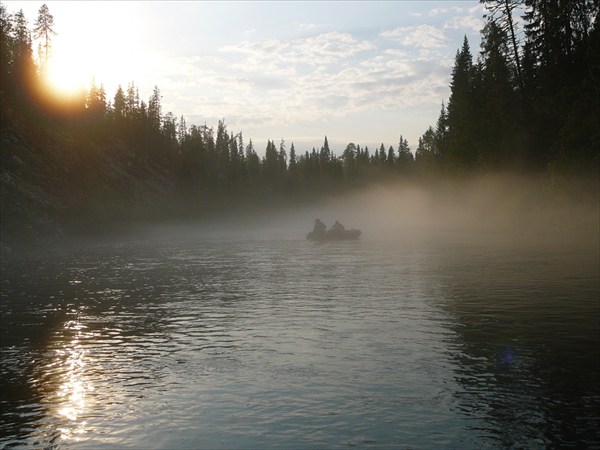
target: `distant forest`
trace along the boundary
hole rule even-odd
[[[16,230],[29,221],[34,229],[43,223],[77,221],[81,216],[100,223],[147,214],[201,214],[222,205],[253,205],[314,199],[324,193],[343,192],[385,178],[421,181],[499,171],[513,171],[555,174],[597,176],[600,166],[600,2],[596,0],[498,0],[482,1],[487,11],[479,53],[474,57],[466,36],[458,52],[449,78],[451,95],[442,105],[437,123],[423,133],[414,152],[402,135],[396,145],[382,144],[373,150],[350,142],[339,155],[331,150],[326,136],[320,148],[296,149],[294,143],[269,141],[260,157],[251,139],[245,140],[241,131],[229,131],[224,119],[215,127],[187,124],[185,118],[163,110],[158,86],[147,100],[142,99],[134,82],[119,88],[111,98],[102,86],[93,82],[82,98],[60,101],[46,92],[42,76],[55,24],[47,5],[42,5],[31,29],[22,11],[10,14],[4,5],[0,5],[2,213],[3,233]],[[34,61],[33,40],[39,40],[38,58]]]

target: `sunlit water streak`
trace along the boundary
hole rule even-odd
[[[598,260],[595,250],[521,248],[425,242],[388,242],[365,238],[360,241],[316,244],[299,236],[235,238],[230,236],[126,241],[115,244],[91,245],[2,263],[1,395],[0,445],[69,448],[319,448],[378,447],[441,448],[599,446],[600,404],[598,353],[600,346]]]

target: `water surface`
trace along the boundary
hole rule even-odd
[[[71,448],[365,448],[598,447],[600,443],[600,322],[598,248],[495,244],[462,239],[392,241],[365,236],[360,241],[320,243],[308,242],[301,233],[155,235],[117,241],[87,242],[20,257],[2,258],[0,446]]]

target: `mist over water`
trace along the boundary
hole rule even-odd
[[[108,448],[120,447],[151,448],[501,448],[592,447],[600,445],[598,410],[600,406],[600,287],[598,191],[556,189],[529,177],[497,176],[425,187],[387,183],[313,206],[275,213],[231,217],[225,222],[152,225],[126,236],[77,240],[36,253],[3,257],[0,341],[0,443],[3,447]],[[358,241],[312,242],[305,238],[317,216],[329,226],[336,220],[364,232]]]
[[[600,187],[597,182],[558,181],[553,184],[541,177],[504,174],[482,176],[463,181],[449,180],[425,185],[394,182],[383,183],[342,196],[332,196],[316,207],[302,208],[258,218],[246,223],[244,218],[230,223],[228,229],[233,232],[241,225],[240,230],[248,230],[286,233],[290,232],[299,233],[310,231],[313,219],[319,217],[330,227],[336,219],[340,221],[348,228],[357,228],[363,231],[362,238],[368,240],[382,240],[398,242],[420,239],[431,241],[460,241],[474,244],[531,245],[555,247],[572,245],[598,248],[600,219]]]

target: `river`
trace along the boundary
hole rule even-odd
[[[35,254],[3,257],[0,350],[0,448],[247,448],[495,448],[600,447],[600,337],[599,266],[597,246],[527,245],[460,239],[383,239],[365,233],[358,241],[317,243],[305,240],[304,233],[156,233],[133,238],[81,241]]]

